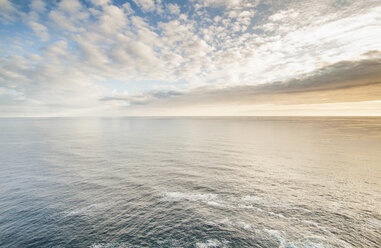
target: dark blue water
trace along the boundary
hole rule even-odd
[[[320,247],[381,247],[381,118],[148,118],[90,119],[78,118],[0,119],[0,247]]]

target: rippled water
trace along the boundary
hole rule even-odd
[[[144,118],[88,119],[48,118],[44,119],[0,119],[0,247],[232,247],[381,247],[381,118]]]

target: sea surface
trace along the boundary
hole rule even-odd
[[[308,247],[381,247],[381,118],[256,117],[158,118],[0,118],[0,247],[88,247],[97,248],[136,247]]]

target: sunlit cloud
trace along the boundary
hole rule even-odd
[[[233,110],[238,106],[262,107],[261,114],[267,113],[276,114],[270,108],[281,109],[285,106],[295,105],[306,105],[303,115],[308,115],[308,105],[320,104],[362,103],[380,100],[381,18],[381,2],[372,0],[362,1],[338,1],[334,0],[314,1],[249,1],[245,0],[170,2],[156,0],[130,1],[94,0],[89,1],[63,0],[56,2],[38,0],[25,2],[5,0],[0,0],[1,35],[0,52],[0,116],[43,115],[136,115],[169,114],[175,108],[184,115],[197,115],[196,110],[188,110],[196,106],[213,106],[213,111],[206,108],[202,112],[216,113],[217,108],[226,109],[226,105],[233,104],[232,111],[237,114],[242,112]]]

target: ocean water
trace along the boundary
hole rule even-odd
[[[135,247],[314,247],[381,247],[381,118],[259,118],[220,118],[62,118],[0,119],[0,247],[90,247],[94,248]]]

